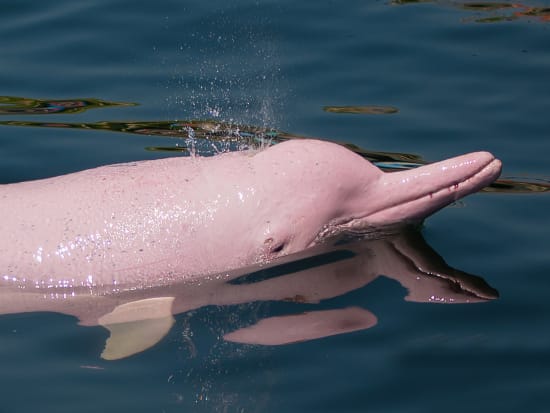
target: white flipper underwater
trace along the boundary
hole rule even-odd
[[[98,320],[100,325],[110,330],[110,336],[107,340],[101,358],[108,360],[115,360],[127,357],[143,351],[153,346],[165,337],[175,322],[172,312],[172,304],[175,297],[158,297],[129,302],[116,307],[113,311],[103,316]]]

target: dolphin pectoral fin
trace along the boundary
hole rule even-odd
[[[104,325],[110,332],[110,336],[107,340],[103,351],[101,357],[106,360],[116,360],[134,355],[147,349],[158,343],[169,331],[174,323],[175,319],[171,316],[169,317],[145,320],[118,324]]]
[[[155,345],[169,332],[175,321],[172,315],[172,305],[175,297],[157,297],[126,303],[118,306],[111,312],[99,318],[98,323],[110,331],[110,336],[107,340],[101,358],[108,360],[115,360],[127,357],[143,351]]]
[[[254,325],[248,326],[224,335],[226,341],[249,344],[270,345],[280,345],[311,340],[370,328],[377,323],[377,318],[370,311],[357,307],[349,307],[349,308],[308,312],[296,315],[279,316],[263,319]]]

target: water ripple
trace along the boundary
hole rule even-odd
[[[150,151],[181,152],[198,153],[204,156],[210,156],[220,152],[262,147],[293,139],[306,139],[311,137],[293,134],[266,127],[243,125],[227,122],[204,119],[205,120],[151,121],[132,121],[128,122],[106,121],[82,123],[76,122],[45,122],[12,120],[0,121],[0,126],[78,129],[108,131],[151,136],[171,137],[180,140],[173,146],[148,146],[143,149]],[[0,96],[0,115],[26,115],[67,113],[73,114],[92,109],[117,106],[135,106],[137,103],[110,102],[97,99],[84,99],[44,100],[5,96]],[[335,141],[368,160],[384,171],[389,172],[414,168],[430,163],[418,155],[407,153],[374,151],[362,148],[354,144]],[[504,193],[541,193],[550,191],[550,180],[541,178],[526,179],[513,177],[508,177],[496,181],[481,191]],[[398,109],[388,106],[333,106],[324,108],[325,111],[336,113],[395,113]]]

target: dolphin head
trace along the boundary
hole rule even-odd
[[[501,169],[501,162],[488,152],[474,152],[405,171],[379,174],[377,180],[364,192],[370,201],[368,206],[361,211],[358,205],[354,206],[354,216],[345,224],[351,227],[358,226],[377,226],[402,222],[418,222],[440,209],[467,195],[475,192],[490,184],[499,176]],[[367,201],[364,196],[362,202]],[[361,202],[360,198],[355,202]]]
[[[405,171],[385,173],[360,156],[337,144],[311,140],[294,140],[277,145],[255,155],[259,176],[271,176],[269,190],[275,202],[271,202],[269,225],[262,234],[265,252],[268,257],[288,254],[311,246],[346,231],[364,233],[380,227],[401,223],[415,223],[451,203],[490,184],[500,174],[501,162],[488,152],[475,152]]]

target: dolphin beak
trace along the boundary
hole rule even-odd
[[[475,152],[405,171],[387,173],[383,173],[377,182],[375,208],[368,216],[356,219],[371,225],[389,224],[404,221],[418,221],[449,204],[490,184],[500,175],[501,167],[501,162],[488,152]],[[374,200],[370,199],[371,205]]]

